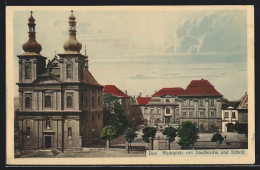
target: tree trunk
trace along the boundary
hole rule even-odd
[[[107,139],[106,144],[106,149],[109,150],[110,146],[110,141],[111,140]]]
[[[215,142],[217,143],[217,149],[220,149],[220,143],[219,142]]]
[[[168,148],[170,151],[170,142],[168,140]]]
[[[130,142],[130,148],[132,152],[132,147]]]
[[[152,149],[153,151],[153,139],[151,142]]]

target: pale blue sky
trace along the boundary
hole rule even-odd
[[[247,90],[247,21],[246,10],[222,10],[214,11],[210,10],[182,11],[178,10],[156,11],[112,11],[114,10],[98,11],[76,10],[74,13],[77,23],[77,38],[83,45],[81,53],[84,53],[84,45],[87,46],[87,54],[90,60],[89,64],[91,72],[99,83],[104,85],[109,84],[114,84],[122,90],[127,90],[129,95],[137,95],[140,91],[144,95],[152,95],[154,91],[166,87],[181,87],[186,88],[191,80],[206,79],[210,81],[220,93],[230,100],[235,100],[240,99]],[[68,37],[68,18],[71,11],[46,11],[34,10],[33,15],[36,21],[36,39],[42,46],[41,54],[51,60],[54,56],[55,52],[60,53],[64,52],[63,45]],[[18,60],[16,56],[23,53],[22,44],[28,40],[28,29],[27,22],[30,15],[29,11],[16,11],[14,14],[14,46],[15,82],[18,82]],[[14,90],[15,96],[19,95],[17,85]]]

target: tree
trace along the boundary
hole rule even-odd
[[[174,141],[175,141],[175,137],[177,136],[177,129],[174,128],[170,126],[171,127],[166,127],[163,132],[163,133],[161,134],[166,135],[166,139],[168,140],[168,148],[170,151],[170,143]]]
[[[219,144],[223,144],[222,143],[224,140],[223,136],[221,134],[217,133],[216,133],[212,136],[211,141],[212,142],[216,142],[217,144],[217,149],[219,149]]]
[[[242,123],[236,122],[235,125],[235,131],[236,131],[240,134],[245,134],[247,137],[248,133],[248,123]]]
[[[117,133],[117,134],[122,132],[124,128],[125,129],[128,126],[129,122],[128,117],[125,113],[121,105],[119,104],[121,103],[115,102],[114,105],[114,114],[113,114],[108,118],[107,125],[112,126],[116,129]]]
[[[153,143],[156,133],[156,128],[152,127],[146,127],[142,129],[143,134],[142,137],[145,142],[150,143],[151,140],[152,149],[153,151]]]
[[[129,145],[130,143],[130,148],[132,151],[131,142],[132,144],[137,136],[137,134],[136,134],[134,129],[132,128],[128,128],[124,130],[124,136],[126,140],[128,143]],[[129,153],[129,148],[128,151]]]
[[[108,150],[110,147],[110,140],[115,138],[117,134],[116,129],[114,127],[110,126],[105,126],[102,130],[100,134],[100,138],[102,139],[106,139],[107,140],[107,144],[106,146]]]
[[[114,113],[114,104],[117,103],[118,103],[119,98],[116,96],[109,94],[104,94],[103,97],[103,102],[105,109],[111,112],[112,113]]]
[[[177,131],[178,131],[178,137],[180,137],[180,139],[178,143],[182,148],[183,149],[190,149],[191,145],[193,149],[194,143],[199,139],[198,132],[199,134],[199,129],[198,129],[196,124],[189,121],[185,121],[181,123]]]

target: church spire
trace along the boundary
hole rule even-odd
[[[31,10],[31,15],[28,19],[29,23],[28,24],[29,30],[28,34],[29,32],[29,40],[25,43],[24,43],[22,47],[25,52],[34,52],[38,54],[40,54],[40,53],[42,49],[41,45],[35,40],[35,33],[36,35],[35,28],[35,20],[33,16],[32,17],[33,12]]]
[[[69,17],[69,22],[68,20],[69,26],[69,39],[64,43],[64,47],[63,45],[65,51],[75,51],[79,53],[82,47],[82,44],[81,43],[77,41],[76,36],[76,18],[73,13],[73,10],[71,10],[71,15]]]

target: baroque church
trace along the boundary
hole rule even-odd
[[[76,38],[76,20],[72,10],[69,19],[69,39],[63,44],[64,52],[57,55],[50,61],[46,64],[46,58],[40,54],[42,48],[35,38],[35,20],[32,13],[28,20],[29,32],[29,40],[22,46],[24,53],[17,56],[19,59],[19,81],[17,84],[19,87],[19,108],[15,114],[18,119],[19,129],[19,149],[24,150],[51,149],[63,150],[80,149],[98,138],[103,126],[103,101],[102,97],[103,86],[98,83],[89,71],[88,66],[88,56],[80,53],[82,45]]]

